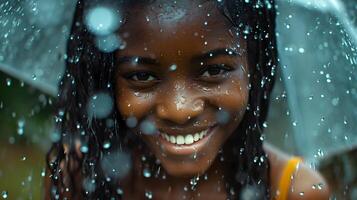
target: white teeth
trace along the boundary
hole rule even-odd
[[[176,143],[176,137],[174,136],[170,136],[170,140],[169,141],[174,144]]]
[[[185,144],[185,140],[183,136],[182,135],[178,135],[176,138],[176,143],[179,145]]]
[[[174,144],[182,145],[184,144],[188,145],[193,144],[193,143],[198,141],[203,138],[203,137],[207,135],[208,129],[205,130],[200,132],[198,132],[194,134],[188,134],[184,136],[180,135],[175,136],[166,134],[167,133],[161,133],[161,136],[169,142],[173,143]]]
[[[199,133],[195,133],[194,138],[193,136],[194,142],[195,142],[199,140],[200,138],[200,134]]]
[[[193,136],[191,134],[187,134],[189,135],[186,135],[185,140],[185,144],[191,144],[195,141],[193,141]]]

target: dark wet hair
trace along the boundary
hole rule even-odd
[[[114,184],[112,180],[107,179],[101,168],[100,163],[104,156],[117,151],[122,152],[129,152],[133,145],[138,145],[137,141],[126,134],[126,126],[117,109],[113,109],[109,116],[102,118],[96,118],[88,115],[87,106],[90,98],[99,92],[104,92],[110,95],[115,103],[115,57],[113,53],[105,53],[98,50],[94,44],[94,36],[90,34],[83,22],[86,10],[92,6],[94,1],[78,0],[75,15],[67,47],[66,69],[61,81],[58,97],[58,109],[55,117],[60,139],[54,143],[47,156],[47,162],[51,177],[51,198],[70,196],[74,198],[81,196],[90,199],[109,199],[113,197],[117,199],[121,198],[120,184]],[[274,76],[277,63],[277,50],[275,32],[275,7],[274,0],[224,0],[215,1],[222,13],[247,40],[248,57],[250,72],[250,91],[248,108],[239,127],[223,147],[222,155],[227,169],[225,170],[226,188],[230,199],[238,199],[245,188],[255,188],[261,196],[256,199],[270,199],[269,162],[263,148],[263,126],[268,112],[269,98],[274,82]],[[84,153],[82,158],[78,157],[75,148],[75,140],[81,141],[82,145],[88,146],[88,151]],[[85,181],[96,184],[94,188],[82,187],[83,183],[76,183],[76,177],[79,173]],[[104,148],[103,144],[108,141],[112,144],[110,148]],[[64,145],[69,146],[69,151],[65,152]],[[64,175],[62,163],[64,163],[65,171],[69,171]],[[125,0],[124,3],[139,2],[135,1]],[[151,1],[141,0],[140,3],[146,3]]]

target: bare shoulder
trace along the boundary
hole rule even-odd
[[[288,200],[299,200],[308,199],[321,200],[325,200],[329,199],[330,193],[329,187],[323,177],[316,171],[312,169],[304,163],[300,163],[297,168],[293,174],[288,194]],[[288,155],[269,144],[264,144],[264,149],[268,155],[270,166],[271,187],[272,195],[273,197],[277,195],[278,187],[279,183],[281,179],[282,173],[287,163],[292,157]]]

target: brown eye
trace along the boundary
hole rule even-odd
[[[149,73],[145,72],[138,72],[131,74],[128,78],[135,81],[142,81],[144,82],[157,80],[157,78]]]
[[[224,75],[228,72],[233,70],[229,67],[223,64],[220,65],[214,65],[208,66],[201,71],[201,76],[206,78],[219,76]]]

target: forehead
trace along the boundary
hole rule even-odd
[[[126,17],[125,22],[120,29],[120,33],[124,38],[127,43],[127,47],[131,48],[147,46],[148,47],[153,45],[157,47],[174,46],[180,49],[185,49],[184,47],[180,48],[180,46],[184,46],[188,43],[202,50],[214,48],[213,46],[232,48],[237,45],[237,40],[232,32],[230,23],[220,11],[214,1],[194,1],[162,1],[156,1],[150,4],[138,4],[126,7]]]

